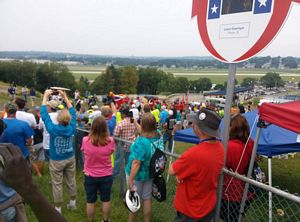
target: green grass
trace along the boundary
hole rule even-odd
[[[300,191],[300,172],[299,170],[300,158],[299,154],[294,157],[287,160],[283,159],[273,159],[273,186],[279,186],[283,189],[287,189],[292,193]],[[153,199],[153,207],[152,222],[166,222],[173,221],[175,214],[173,207],[173,200],[176,189],[175,177],[170,177],[170,180],[167,185],[167,201],[159,203]],[[83,184],[83,174],[79,169],[76,176],[78,195],[77,201],[78,209],[73,211],[67,211],[66,206],[68,199],[66,186],[64,188],[64,203],[62,207],[62,211],[67,220],[71,222],[76,222],[87,221],[85,207],[85,194]],[[111,200],[112,200],[111,217],[112,221],[121,222],[127,222],[128,212],[124,205],[120,196],[120,190],[119,181],[118,179],[114,182]],[[45,175],[41,178],[34,177],[34,179],[42,193],[52,202],[52,191],[50,183],[50,178],[48,170],[46,168]],[[187,148],[192,146],[192,144],[182,143],[177,142],[175,148],[175,152],[179,154],[184,152]],[[253,204],[251,210],[249,210],[249,215],[255,215],[256,209],[257,207],[262,209],[267,208],[263,205],[259,205],[261,200],[257,198],[257,202]],[[26,206],[26,210],[28,218],[28,221],[33,222],[37,221],[29,206]],[[101,216],[100,203],[98,200],[97,205],[96,221],[101,221]],[[265,159],[261,166],[267,174],[267,160]],[[137,221],[142,221],[142,215],[140,210]],[[266,201],[266,197],[262,195],[260,196]],[[265,214],[268,212],[264,210]]]

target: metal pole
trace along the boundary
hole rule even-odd
[[[230,116],[230,114],[232,102],[234,91],[235,82],[236,70],[237,65],[233,63],[229,63],[228,74],[227,86],[226,97],[226,102],[224,112],[223,131],[222,135],[222,139],[224,147],[225,154],[224,159],[224,166],[226,166],[227,147],[229,136]],[[224,174],[220,172],[221,174],[219,179],[219,183],[217,192],[217,196],[216,213],[214,220],[216,222],[219,220],[220,211],[221,207],[222,193]]]
[[[250,178],[253,170],[254,162],[255,161],[258,144],[258,143],[261,133],[262,128],[260,127],[259,127],[257,132],[252,153],[251,158],[247,175],[248,178]],[[247,198],[247,196],[249,188],[249,183],[246,183],[245,186],[243,194],[243,196],[241,204],[239,218],[239,222],[241,222],[242,218],[242,215],[244,211],[245,205]]]
[[[269,157],[268,160],[268,178],[269,186],[272,186],[272,157]],[[269,222],[272,222],[272,192],[269,192]]]

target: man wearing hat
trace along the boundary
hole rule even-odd
[[[176,194],[174,200],[174,206],[177,212],[174,222],[195,221],[209,221],[213,218],[217,197],[217,189],[219,176],[224,163],[224,148],[220,140],[219,126],[221,119],[216,112],[203,107],[196,115],[192,117],[193,127],[194,133],[200,138],[200,143],[190,148],[178,159],[170,166],[168,173],[176,176],[178,183]]]

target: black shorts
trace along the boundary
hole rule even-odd
[[[103,202],[107,202],[110,201],[110,198],[113,180],[113,176],[97,177],[93,177],[87,176],[85,175],[84,185],[86,194],[87,203],[95,203],[97,200],[97,195],[99,191],[100,196],[100,200]]]

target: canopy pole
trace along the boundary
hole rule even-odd
[[[174,138],[173,140],[171,152],[171,154],[175,153],[174,152],[175,142]],[[169,169],[172,163],[172,155],[171,156],[170,154],[169,165]],[[171,174],[167,174],[166,183],[168,183],[170,175]]]
[[[268,157],[268,178],[269,186],[272,186],[272,157]],[[272,192],[269,192],[269,222],[272,222]]]
[[[231,109],[234,91],[235,83],[236,69],[237,65],[234,63],[230,63],[228,69],[228,78],[227,83],[226,98],[226,102],[224,112],[224,122],[222,134],[222,139],[224,147],[224,154],[225,152],[224,159],[224,166],[226,166],[227,150],[228,141],[229,137],[229,133],[230,119]],[[221,207],[222,194],[223,184],[224,174],[220,172],[220,174],[218,186],[217,195],[216,212],[214,220],[216,222],[219,220],[220,211]]]
[[[256,156],[258,145],[258,144],[262,129],[260,126],[257,131],[256,137],[254,142],[254,146],[252,152],[251,159],[249,165],[249,167],[247,175],[248,178],[251,178],[252,173]],[[242,199],[240,210],[239,219],[238,221],[240,222],[242,221],[242,217],[244,212],[245,205],[247,198],[247,196],[249,188],[249,183],[246,183],[245,186]]]

